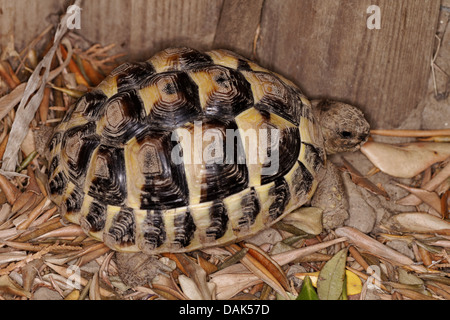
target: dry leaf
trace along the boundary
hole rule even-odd
[[[92,300],[102,300],[101,293],[100,295],[99,279],[99,275],[97,271],[93,276],[89,290],[89,299]]]
[[[85,234],[81,227],[78,225],[68,225],[70,226],[63,227],[55,230],[49,231],[49,232],[42,235],[37,238],[38,240],[46,238],[57,237],[71,237],[75,236],[84,235]]]
[[[4,175],[0,174],[0,188],[3,192],[5,195],[7,200],[10,205],[14,205],[14,204],[16,200],[19,196],[20,195],[20,191],[7,179]]]
[[[80,296],[80,291],[75,289],[69,293],[64,299],[65,300],[78,300]]]
[[[207,274],[208,275],[217,271],[218,269],[216,265],[206,260],[202,257],[199,254],[197,257],[197,263],[204,269]]]
[[[292,250],[280,253],[272,256],[272,259],[276,261],[280,265],[282,266],[291,262],[299,258],[309,255],[333,245],[343,242],[347,240],[345,237],[340,238],[317,244],[302,248]]]
[[[5,203],[1,206],[0,213],[0,224],[8,220],[13,214],[12,209],[10,204],[6,203]]]
[[[183,275],[180,275],[178,279],[180,284],[180,286],[183,292],[189,299],[194,300],[205,300],[204,295],[202,291],[193,280]],[[214,292],[215,290],[215,286],[217,286],[213,283],[209,283],[207,284],[209,292]]]
[[[422,189],[429,191],[433,191],[439,187],[444,181],[450,177],[450,162],[441,170],[429,181],[422,186]],[[410,205],[415,206],[420,205],[422,201],[414,195],[413,196],[412,194],[407,196],[400,200],[399,201],[405,205]]]
[[[302,207],[287,215],[282,221],[285,223],[290,224],[303,231],[309,234],[313,235],[317,235],[321,233],[323,229],[322,222],[322,216],[323,210],[319,208],[315,207]]]
[[[387,200],[391,199],[390,198],[386,191],[381,189],[378,187],[368,179],[363,176],[355,167],[344,158],[342,158],[342,160],[349,173],[350,173],[351,179],[355,184],[375,194],[376,195],[380,195],[382,196]]]
[[[289,283],[286,275],[277,262],[273,260],[270,256],[259,248],[251,244],[244,244],[249,249],[248,253],[264,266],[282,286],[288,292],[290,289]]]
[[[438,231],[446,230],[450,230],[450,223],[435,216],[425,213],[421,213],[415,212],[413,213],[403,213],[397,214],[391,217],[388,221],[389,227],[393,228],[399,231],[419,233],[434,233]]]
[[[420,199],[431,207],[438,212],[441,213],[441,203],[440,199],[436,193],[435,192],[431,192],[423,189],[414,188],[397,183],[397,185],[408,191]],[[403,205],[406,202],[405,201],[400,200],[395,203]]]
[[[278,293],[284,297],[284,298],[289,299],[289,298],[285,290],[278,280],[273,276],[271,272],[256,259],[251,256],[248,254],[242,258],[241,263],[250,271],[266,283],[271,287]],[[236,252],[242,249],[238,245],[230,245],[230,249],[231,248]]]
[[[25,252],[23,251],[14,251],[16,252],[12,252],[0,253],[0,265],[3,264],[11,262],[18,261],[25,259],[27,256]]]
[[[206,272],[197,264],[191,260],[184,254],[175,254],[175,255],[184,267],[189,277],[193,281],[195,285],[198,289],[202,300],[211,300],[213,297],[210,286],[208,286],[206,278],[207,276]]]
[[[26,230],[37,217],[44,212],[45,209],[52,204],[51,200],[47,198],[44,198],[30,213],[28,216],[27,220],[18,226],[18,230]]]
[[[446,143],[414,143],[399,145],[392,145],[374,142],[366,142],[361,148],[362,153],[378,168],[385,173],[395,177],[404,178],[412,178],[419,174],[434,163],[440,162],[450,157],[450,144]]]
[[[153,291],[162,297],[168,300],[187,300],[188,298],[180,289],[178,285],[175,282],[172,277],[170,278],[162,276],[157,276],[159,277],[154,278],[151,286]]]
[[[178,278],[179,283],[182,290],[185,295],[191,300],[204,300],[202,294],[197,286],[194,281],[184,275],[180,275]]]
[[[235,273],[231,274],[227,273],[223,273],[218,275],[211,275],[212,278],[210,282],[216,283],[216,299],[221,300],[227,300],[233,297],[240,292],[245,289],[263,282],[255,275],[251,273],[245,272],[247,273]]]
[[[396,288],[395,291],[411,299],[416,300],[439,300],[437,299],[432,297],[428,295],[425,295],[416,291],[411,290],[407,289],[400,288]],[[393,284],[391,283],[390,283],[391,285]]]
[[[346,237],[351,243],[360,248],[369,252],[372,254],[396,263],[400,265],[404,265],[409,267],[419,272],[426,272],[426,269],[422,266],[415,265],[414,261],[408,257],[384,245],[372,238],[364,234],[358,230],[354,228],[348,227],[342,227],[335,230],[336,235],[342,237]]]
[[[30,292],[26,291],[21,288],[8,277],[10,276],[4,275],[0,277],[0,292],[4,292],[15,295],[30,298],[32,296]]]
[[[71,269],[61,266],[56,265],[46,261],[45,264],[52,269],[62,276],[67,279],[70,277],[74,278],[73,277],[73,273],[74,275],[73,269]],[[101,287],[99,287],[99,293],[104,297],[111,297],[115,294]],[[80,276],[76,278],[82,286],[86,286],[89,282],[88,280],[83,277]]]
[[[17,199],[14,204],[12,208],[12,212],[15,213],[20,211],[23,212],[34,207],[36,204],[42,200],[42,196],[41,196],[39,187],[35,178],[33,170],[28,166],[27,174],[30,176],[28,185],[25,190]]]

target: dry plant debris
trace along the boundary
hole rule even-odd
[[[173,270],[166,276],[159,276],[150,284],[128,288],[120,279],[112,251],[103,244],[86,237],[79,226],[65,224],[60,220],[59,211],[47,198],[45,171],[47,166],[39,138],[43,132],[59,122],[70,105],[78,97],[98,84],[112,69],[121,55],[109,55],[113,45],[103,47],[97,44],[86,49],[72,47],[70,33],[55,49],[57,54],[49,62],[48,78],[29,127],[23,128],[27,133],[18,153],[17,175],[0,175],[0,299],[65,299],[69,300],[132,299],[271,299],[312,300],[323,299],[433,299],[446,300],[450,298],[450,225],[448,213],[450,178],[449,130],[429,131],[374,131],[373,134],[414,137],[419,141],[406,145],[395,145],[370,142],[362,150],[377,169],[363,175],[348,162],[344,162],[344,171],[349,173],[358,188],[369,190],[375,196],[404,206],[411,211],[392,212],[379,222],[372,232],[365,234],[354,227],[346,226],[313,235],[299,229],[295,221],[287,220],[247,241],[222,248],[211,248],[184,254],[164,254],[161,260]],[[11,130],[17,120],[17,108],[29,81],[40,81],[29,76],[36,67],[41,53],[36,50],[37,40],[19,54],[9,46],[0,63],[0,157],[3,158]],[[401,199],[389,195],[383,186],[371,182],[372,175],[387,174],[391,176],[391,184],[400,186],[409,194]],[[386,244],[390,242],[400,243],[409,250],[409,254],[399,252]],[[48,28],[37,39],[44,39],[53,28]],[[423,142],[422,138],[431,141],[436,136],[438,142]]]

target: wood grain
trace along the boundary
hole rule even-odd
[[[15,1],[7,0],[0,0],[0,46],[5,46],[12,37],[17,48],[22,49],[52,22],[55,22],[58,20],[57,12],[61,12],[66,8],[64,1],[52,1],[16,0]],[[55,21],[52,19],[56,17]]]
[[[213,45],[216,48],[231,49],[247,57],[252,57],[253,44],[260,20],[264,0],[254,0],[250,1],[246,0],[224,0],[216,33]]]
[[[117,0],[98,0],[94,1],[85,1],[83,8],[83,16],[84,26],[80,32],[89,39],[94,39],[104,44],[117,43],[123,51],[128,53],[131,60],[141,60],[146,59],[156,52],[169,46],[189,46],[201,49],[209,49],[214,38],[222,4],[222,0],[213,1],[205,0],[184,1],[174,0],[133,0],[129,1]]]
[[[434,0],[252,0],[98,0],[82,2],[81,29],[76,32],[92,42],[104,45],[113,43],[117,45],[116,51],[128,53],[127,60],[143,60],[164,47],[185,45],[200,49],[223,48],[233,49],[251,58],[255,36],[260,31],[256,48],[256,58],[263,66],[273,69],[294,81],[312,98],[325,97],[338,99],[358,105],[366,114],[373,128],[396,128],[414,110],[425,93],[428,82],[441,1]],[[0,0],[0,43],[3,47],[8,41],[8,33],[14,34],[16,47],[21,49],[62,12],[69,1],[51,0]],[[374,4],[381,8],[382,30],[369,30],[366,25],[368,7]]]
[[[439,0],[407,1],[371,0],[301,0],[285,0],[283,1],[266,1],[263,9],[261,25],[261,35],[257,53],[262,64],[278,71],[299,84],[309,97],[323,97],[339,99],[358,105],[363,109],[374,128],[390,128],[399,126],[406,117],[417,105],[426,90],[430,72],[430,64],[440,4]],[[380,7],[382,20],[381,30],[369,30],[366,25],[368,7],[375,3]]]

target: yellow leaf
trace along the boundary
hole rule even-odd
[[[76,290],[74,290],[67,295],[64,299],[65,300],[78,300],[80,296],[80,291],[75,289]]]
[[[347,288],[347,296],[354,295],[361,293],[362,287],[362,283],[360,279],[357,275],[352,272],[348,270],[346,270]]]

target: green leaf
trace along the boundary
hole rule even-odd
[[[347,254],[347,248],[340,251],[329,260],[324,266],[320,272],[317,285],[317,290],[318,296],[320,300],[338,300],[342,295],[344,287],[345,277],[345,270]]]
[[[312,284],[311,280],[309,276],[306,276],[303,281],[302,288],[299,294],[296,299],[297,300],[319,300],[316,292]]]

